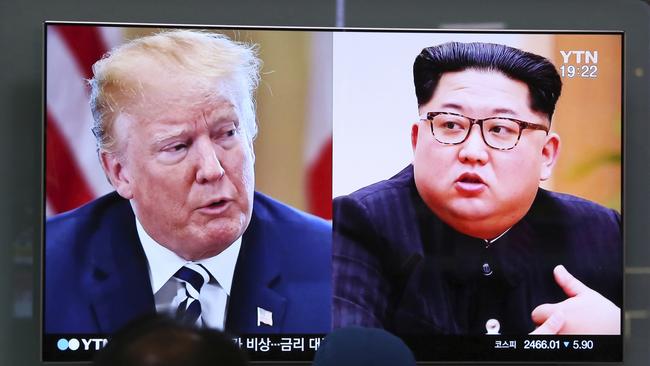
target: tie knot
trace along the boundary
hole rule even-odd
[[[197,298],[200,291],[202,287],[205,283],[209,281],[210,276],[207,270],[201,265],[192,263],[189,263],[179,269],[174,275],[175,278],[179,279],[184,282],[191,287],[191,293],[195,291],[197,296],[191,296]]]

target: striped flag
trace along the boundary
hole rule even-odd
[[[307,134],[305,143],[306,149],[305,154],[306,160],[308,211],[318,216],[328,219],[332,219],[332,110],[333,106],[332,97],[332,34],[328,32],[314,32],[312,40],[311,72],[308,102],[308,119]]]
[[[92,76],[91,66],[109,49],[122,41],[120,28],[86,26],[80,25],[48,25],[46,44],[46,99],[47,109],[45,118],[46,164],[45,190],[46,194],[46,210],[48,215],[59,213],[72,209],[112,190],[102,171],[96,152],[95,140],[91,131],[92,117],[89,106],[89,89],[84,81]]]

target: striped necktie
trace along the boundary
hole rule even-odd
[[[201,265],[192,263],[188,263],[177,271],[173,276],[185,284],[186,297],[179,305],[176,314],[176,318],[186,324],[195,325],[201,314],[201,305],[199,301],[199,296],[202,286],[209,281],[210,277],[209,272]]]

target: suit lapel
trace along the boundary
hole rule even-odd
[[[92,241],[94,247],[90,273],[84,279],[85,286],[89,289],[91,305],[94,311],[100,332],[113,333],[130,321],[138,317],[155,312],[155,304],[151,288],[146,258],[138,237],[133,213],[128,201],[120,199],[116,206],[108,211]]]
[[[287,298],[276,289],[282,279],[278,256],[282,249],[282,233],[278,233],[266,219],[266,212],[258,203],[259,198],[256,194],[251,222],[244,235],[235,271],[234,280],[228,307],[226,329],[230,332],[237,334],[272,333],[282,333],[283,326],[287,304]]]

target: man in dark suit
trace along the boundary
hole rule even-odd
[[[555,105],[560,95],[562,83],[553,65],[543,57],[502,45],[479,43],[449,43],[424,49],[414,62],[414,79],[420,118],[412,127],[413,164],[389,179],[334,200],[333,279],[333,320],[335,328],[354,324],[384,328],[399,335],[424,334],[620,334],[622,294],[622,237],[619,214],[589,201],[540,189],[539,182],[550,178],[559,151],[560,137],[549,129]]]
[[[331,291],[330,278],[331,228],[327,222],[294,209],[254,191],[254,161],[253,140],[257,132],[253,96],[259,77],[259,61],[251,47],[231,41],[226,36],[190,31],[174,31],[137,39],[117,48],[93,66],[92,105],[100,162],[115,191],[76,210],[49,219],[45,228],[44,333],[91,333],[110,334],[138,316],[156,312],[174,315],[190,324],[225,329],[235,334],[258,333],[326,333],[331,327]]]

